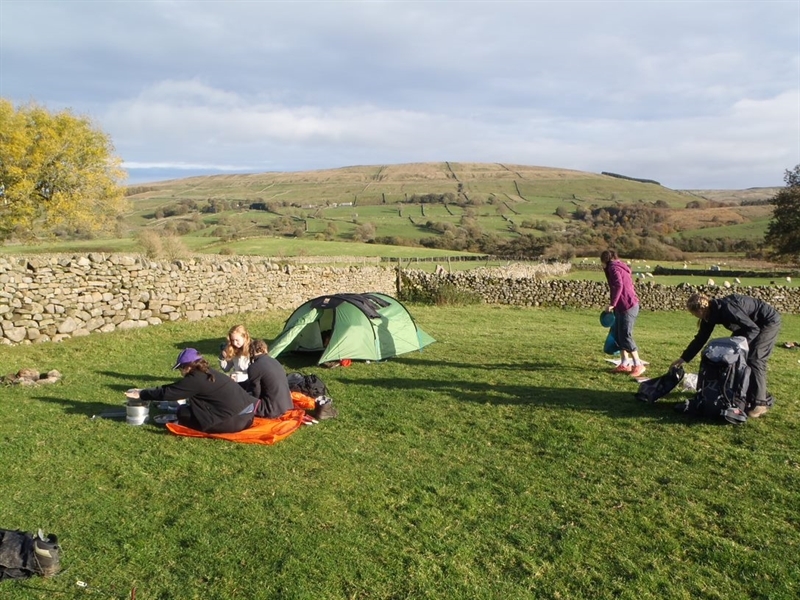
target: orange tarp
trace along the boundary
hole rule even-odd
[[[271,445],[286,438],[302,426],[306,410],[312,410],[315,406],[314,399],[297,392],[292,392],[292,397],[295,408],[288,411],[276,419],[255,418],[252,426],[242,431],[235,433],[205,433],[174,423],[167,423],[166,427],[173,433],[180,436],[221,439],[234,442]]]

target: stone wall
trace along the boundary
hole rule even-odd
[[[0,257],[0,343],[11,344],[60,340],[92,333],[135,328],[183,319],[193,321],[205,318],[250,311],[294,308],[309,298],[337,292],[380,292],[396,295],[396,269],[389,267],[370,266],[337,268],[280,265],[258,257],[200,256],[186,260],[154,261],[142,256],[92,253],[87,255],[56,255],[27,257]]]
[[[400,284],[405,293],[411,296],[420,296],[445,284],[453,285],[456,289],[478,294],[485,303],[525,306],[593,308],[602,309],[608,306],[609,298],[608,285],[604,282],[536,278],[488,276],[468,271],[452,273],[434,274],[418,270],[402,271]],[[691,293],[700,292],[715,297],[737,292],[759,298],[770,303],[783,313],[800,314],[800,287],[774,286],[746,287],[742,286],[729,288],[712,286],[694,286],[683,284],[676,286],[667,286],[648,281],[635,280],[635,285],[643,310],[665,311],[670,310],[684,310],[686,300]]]
[[[244,312],[294,308],[311,297],[340,292],[380,292],[395,296],[399,294],[396,268],[373,266],[332,267],[280,264],[258,257],[200,256],[185,260],[153,261],[142,256],[93,253],[86,255],[55,255],[27,257],[0,257],[0,343],[11,344],[52,341],[93,333],[135,328],[178,320],[195,320]],[[399,284],[403,294],[434,290],[445,283],[479,295],[485,303],[550,307],[604,308],[609,300],[606,283],[523,276],[501,276],[473,271],[435,274],[419,270],[402,270]],[[698,290],[713,296],[739,291],[766,300],[785,313],[800,313],[800,288],[781,286],[726,288],[682,285],[668,286],[637,280],[636,285],[644,310],[682,310],[689,294]]]

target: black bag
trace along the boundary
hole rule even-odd
[[[636,399],[645,402],[653,403],[670,393],[684,377],[684,370],[682,366],[676,368],[672,368],[665,374],[657,378],[647,380],[640,383],[637,393],[635,395]]]
[[[312,398],[316,398],[322,396],[328,396],[328,389],[322,380],[317,375],[304,375],[301,373],[291,373],[287,375],[287,380],[290,390],[301,393]]]
[[[683,412],[714,419],[723,419],[729,423],[738,424],[746,422],[747,394],[751,370],[747,364],[748,346],[746,339],[739,336],[711,340],[703,351],[699,369],[696,395],[687,402]]]
[[[9,579],[22,579],[37,575],[48,577],[57,574],[60,569],[60,549],[56,535],[45,536],[40,529],[35,535],[17,530],[0,529],[0,580]]]

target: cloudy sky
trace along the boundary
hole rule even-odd
[[[496,162],[612,172],[656,180],[674,189],[740,188],[783,185],[783,173],[800,162],[800,4],[799,0],[715,1],[686,0],[572,1],[356,1],[0,0],[0,96],[19,104],[29,101],[90,116],[110,136],[130,175],[130,183],[209,173],[287,171],[428,161]]]

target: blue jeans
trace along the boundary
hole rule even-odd
[[[634,325],[639,313],[639,306],[638,304],[625,311],[615,309],[615,316],[614,335],[620,349],[628,352],[632,352],[638,349],[633,337],[633,331]]]

